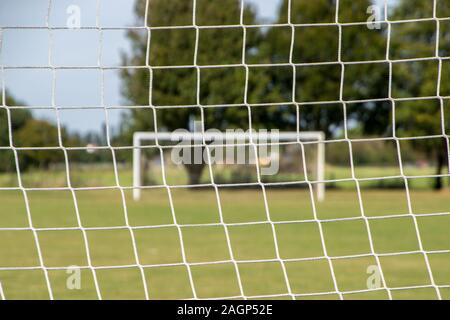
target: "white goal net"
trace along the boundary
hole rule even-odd
[[[134,25],[115,23],[122,10],[106,0],[93,1],[94,5],[81,1],[35,1],[37,24],[24,14],[30,1],[0,1],[0,298],[87,299],[266,299],[273,298],[296,299],[366,299],[450,298],[450,151],[450,16],[448,1],[263,0],[259,1],[235,0],[129,0],[137,18]],[[128,41],[118,59],[108,59],[115,42]],[[233,162],[242,145],[249,152],[238,163]],[[219,148],[231,148],[232,156],[218,159]],[[256,12],[269,11],[278,8],[265,22]],[[200,157],[180,155],[189,149],[200,151]],[[96,126],[95,134],[82,128],[90,122]],[[216,144],[210,144],[225,132],[233,132]],[[175,144],[185,138],[196,147]],[[183,158],[174,165],[173,153]],[[67,48],[59,42],[70,38]],[[276,163],[276,171],[264,173]]]

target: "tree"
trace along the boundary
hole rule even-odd
[[[387,63],[370,63],[374,60],[384,60],[387,52],[387,29],[382,24],[379,30],[356,25],[342,27],[341,57],[343,61],[369,62],[345,66],[343,94],[344,100],[367,100],[388,97],[389,71]],[[436,40],[436,21],[425,21],[392,25],[390,49],[390,59],[401,59],[431,57],[435,56]],[[393,65],[392,94],[395,98],[437,96],[438,70],[438,60],[397,63]],[[412,136],[440,135],[442,119],[440,101],[409,101],[396,103],[396,135]],[[338,37],[334,26],[328,27],[309,26],[296,29],[293,57],[294,62],[306,63],[336,61],[337,41]],[[341,69],[330,64],[323,67],[297,68],[297,101],[308,101],[339,100],[340,80]],[[348,129],[356,119],[362,128],[354,128],[368,135],[379,135],[392,128],[390,115],[391,103],[387,100],[347,104]],[[291,2],[291,23],[304,23],[334,22],[336,4],[336,0],[300,1]],[[448,147],[446,139],[412,139],[410,145],[403,141],[402,149],[419,151],[429,157],[435,157],[436,172],[439,176],[448,160]],[[305,109],[300,114],[303,127],[313,130],[320,126],[321,121],[327,124],[322,129],[329,135],[339,133],[332,128],[338,127],[343,120],[334,109],[322,107]],[[390,18],[395,20],[433,17],[433,1],[410,0],[401,0],[395,6]],[[368,20],[367,9],[373,1],[340,0],[339,13],[339,22],[363,22]],[[273,62],[280,58],[277,53],[291,41],[290,34],[280,37],[274,27],[268,34],[269,40],[266,49]],[[449,40],[450,36],[450,23],[440,22],[440,39],[439,56],[450,56]],[[443,60],[441,70],[440,96],[450,95],[450,63]],[[439,1],[437,13],[440,17],[450,16],[450,8]],[[289,1],[285,0],[282,5],[278,22],[282,23],[286,21],[286,14]],[[289,86],[289,77],[276,79],[284,92],[291,90]],[[435,184],[436,190],[442,188],[442,178],[437,176]],[[449,116],[447,111],[443,120],[447,125]]]
[[[21,128],[28,120],[32,118],[31,112],[26,109],[10,109],[10,118],[8,118],[7,106],[14,106],[23,105],[6,92],[5,99],[5,108],[0,104],[0,146],[10,146],[9,127],[11,125],[11,131],[13,132]],[[1,92],[0,94],[0,103],[3,101]],[[10,124],[8,119],[12,122]]]
[[[29,119],[26,124],[17,131],[14,138],[18,145],[22,147],[36,147],[40,148],[45,147],[58,147],[58,131],[55,125],[43,120]],[[60,150],[38,149],[33,149],[29,150],[21,150],[19,153],[19,159],[21,170],[26,170],[33,166],[41,169],[49,169],[51,164],[59,163],[64,161],[64,155]],[[61,134],[65,135],[64,130]]]
[[[9,109],[9,117],[7,107],[25,105],[7,94],[5,98],[5,108],[0,107],[0,146],[5,147],[11,147],[11,142],[14,147],[32,147],[41,148],[58,146],[58,131],[56,126],[46,121],[34,119],[30,109],[20,108]],[[19,150],[18,153],[20,169],[25,171],[32,167],[37,167],[45,169],[49,168],[50,164],[64,161],[63,153],[48,149],[36,149],[34,150]],[[8,149],[0,150],[0,172],[7,172],[13,171],[16,169],[14,152]],[[63,127],[61,133],[65,141],[69,141],[68,137]],[[11,127],[11,140],[10,137],[10,131],[9,127]]]
[[[442,61],[441,72],[440,90],[438,93],[439,71],[439,64],[438,59],[400,63],[396,64],[393,70],[393,93],[396,97],[407,98],[423,97],[448,96],[450,92],[450,63]],[[439,39],[439,57],[450,56],[449,44],[450,32],[450,23],[441,23],[439,38],[435,21],[425,21],[421,22],[412,22],[396,25],[393,30],[392,36],[392,47],[391,54],[393,59],[409,59],[434,57],[436,53],[436,40]],[[442,101],[435,99],[428,100],[417,100],[402,102],[397,105],[396,120],[397,133],[404,136],[418,137],[423,136],[437,136],[442,134],[442,121],[444,126],[448,125],[448,112],[444,113],[447,119],[442,119]],[[447,140],[443,138],[433,138],[431,139],[417,139],[409,141],[413,148],[422,152],[429,158],[435,158],[436,174],[440,175],[444,167],[448,165],[449,154]],[[398,3],[393,13],[393,19],[413,19],[433,16],[433,1],[403,0]],[[446,6],[439,2],[437,16],[446,17],[450,15],[450,7]],[[438,176],[435,180],[434,188],[440,190],[443,186],[442,177]]]
[[[0,105],[0,147],[10,147],[10,136],[9,131],[11,126],[11,131],[13,135],[24,126],[27,121],[32,118],[31,111],[24,109],[14,109],[13,112],[10,108],[10,117],[8,117],[8,112],[6,108]],[[0,150],[0,172],[7,172],[11,171],[15,169],[14,154],[9,150]],[[6,91],[5,100],[5,106],[14,106],[23,105],[23,103],[20,103],[16,100],[10,95]],[[0,92],[0,100],[2,103],[3,99],[2,94]]]
[[[339,42],[339,29],[336,25],[322,26],[309,25],[304,27],[295,27],[292,57],[292,62],[298,64],[295,69],[296,75],[295,99],[292,99],[292,73],[281,72],[272,76],[272,81],[278,88],[282,96],[300,103],[308,103],[309,107],[300,107],[300,125],[303,130],[323,130],[328,137],[339,134],[336,128],[342,126],[344,119],[341,112],[336,112],[337,107],[342,109],[341,104],[326,105],[313,102],[339,101],[342,70],[338,62]],[[344,100],[359,100],[386,97],[388,92],[383,84],[388,74],[388,67],[370,63],[354,64],[345,66],[343,96]],[[366,61],[384,59],[385,53],[383,30],[371,30],[364,25],[342,27],[341,61]],[[336,18],[336,0],[296,1],[283,0],[276,23],[286,23],[289,3],[291,4],[291,23],[304,24],[334,23]],[[267,33],[265,44],[259,51],[264,63],[288,63],[289,53],[292,40],[290,28],[283,30],[279,27],[272,27]],[[339,8],[339,22],[359,22],[368,20],[367,8],[373,3],[369,0],[359,1],[341,0]],[[353,117],[364,115],[367,110],[371,108],[372,118],[370,129],[374,129],[379,121],[384,121],[382,116],[389,107],[389,103],[379,103],[376,108],[366,103],[358,103],[347,109],[348,121]],[[293,123],[283,122],[279,124],[292,129]]]
[[[148,64],[155,66],[150,75],[148,69],[124,69],[122,76],[124,86],[123,95],[132,104],[140,106],[185,106],[181,108],[160,109],[156,112],[158,131],[166,130],[171,131],[178,129],[190,129],[192,119],[200,119],[200,111],[197,105],[232,104],[243,103],[245,71],[243,67],[201,67],[199,80],[195,67],[177,68],[157,68],[165,66],[193,66],[196,46],[196,30],[192,28],[163,28],[151,30],[151,39]],[[243,33],[242,28],[210,28],[200,29],[196,65],[211,66],[242,63]],[[181,26],[192,25],[193,15],[192,0],[151,0],[149,3],[147,24],[153,27]],[[241,0],[198,0],[196,15],[198,25],[231,25],[239,23]],[[204,113],[205,122],[218,129],[242,125],[248,121],[248,115],[237,108],[216,108]],[[147,35],[134,30],[128,33],[128,37],[132,44],[132,53],[124,58],[123,65],[146,65],[147,47]],[[149,116],[153,116],[148,108],[135,108],[124,119],[126,125],[122,132],[130,131],[129,140],[133,131],[150,131],[155,129]],[[185,165],[191,184],[199,183],[205,164]],[[146,10],[144,2],[138,1],[135,8],[135,14],[143,22]],[[251,7],[246,7],[245,14],[246,23],[255,23],[255,13]],[[247,43],[253,42],[251,35]],[[197,97],[197,87],[199,83],[199,94]],[[150,79],[151,81],[151,92],[149,93]]]

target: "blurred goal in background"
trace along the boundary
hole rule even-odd
[[[133,198],[138,201],[141,197],[141,192],[143,176],[143,168],[148,161],[143,159],[142,150],[144,141],[153,141],[157,146],[161,142],[179,143],[176,152],[192,152],[188,150],[202,147],[206,150],[200,149],[202,161],[207,159],[205,155],[213,153],[215,149],[222,149],[221,165],[236,164],[238,157],[243,157],[243,165],[254,157],[253,165],[258,163],[257,167],[264,166],[274,166],[271,175],[286,171],[302,176],[308,177],[307,170],[306,157],[300,157],[294,153],[305,153],[302,143],[306,141],[313,142],[309,145],[317,150],[312,158],[315,158],[315,165],[311,166],[309,172],[313,178],[317,201],[323,201],[325,197],[325,149],[323,143],[325,136],[323,132],[292,132],[274,133],[266,132],[262,133],[230,132],[224,133],[218,132],[201,134],[201,132],[169,133],[135,132],[133,138]],[[160,167],[164,167],[164,157],[157,153]],[[267,148],[263,158],[258,151],[258,146]],[[290,154],[282,147],[297,146]],[[265,182],[261,178],[261,168],[257,168],[259,175],[258,184]],[[283,182],[274,182],[275,185],[283,186]],[[239,151],[245,155],[238,155]],[[179,144],[184,141],[184,146]],[[228,183],[233,184],[233,180]]]

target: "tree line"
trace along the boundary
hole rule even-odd
[[[378,28],[368,28],[366,24],[344,25],[341,30],[335,24],[336,0],[282,1],[275,23],[280,26],[246,28],[245,47],[243,31],[240,27],[241,0],[197,0],[195,24],[210,27],[199,29],[198,42],[195,28],[169,28],[173,26],[192,26],[193,1],[179,0],[151,0],[147,12],[144,2],[136,2],[135,14],[142,22],[148,12],[147,25],[158,28],[151,31],[151,46],[147,49],[147,34],[132,30],[127,35],[133,46],[132,53],[124,57],[123,65],[182,66],[201,65],[200,73],[194,68],[154,68],[151,73],[146,69],[124,69],[122,73],[124,87],[123,94],[134,105],[177,106],[195,106],[181,108],[157,109],[158,130],[188,129],[191,118],[203,119],[206,126],[219,129],[248,127],[249,118],[253,128],[295,130],[298,114],[301,130],[322,130],[330,138],[343,137],[344,118],[339,110],[342,104],[318,104],[325,101],[355,101],[345,105],[347,133],[358,133],[367,137],[409,137],[442,135],[442,120],[449,126],[450,110],[442,116],[442,102],[436,96],[450,96],[450,63],[445,59],[440,67],[438,60],[407,61],[407,59],[435,57],[438,39],[438,54],[442,57],[450,55],[450,25],[447,21],[441,22],[438,36],[435,21],[411,22],[391,25],[389,45],[387,24],[380,24]],[[438,175],[448,163],[448,142],[440,137],[432,139],[413,139],[403,141],[404,158],[411,158],[412,154],[423,154],[435,164]],[[389,13],[390,20],[433,18],[433,1],[399,0]],[[369,0],[340,0],[339,22],[364,22],[369,20],[368,8],[375,4]],[[133,109],[124,121],[123,132],[154,130],[152,115],[147,109]],[[255,8],[247,4],[242,21],[247,25],[255,26],[259,23]],[[438,0],[437,12],[440,17],[449,17],[450,7]],[[200,166],[186,166],[188,172],[195,173],[191,182],[197,182],[204,168]],[[198,105],[230,105],[234,107],[194,108]],[[420,98],[416,100],[407,99],[394,105],[389,98]],[[248,90],[244,93],[247,70],[241,64],[243,60],[248,66]],[[291,24],[308,24],[292,28],[287,24],[289,11]],[[250,116],[247,109],[234,106],[252,104]],[[442,179],[438,177],[434,186],[438,189],[442,187]],[[380,152],[370,152],[374,161],[378,160]],[[391,60],[397,60],[390,69],[386,56]],[[344,71],[339,61],[356,63],[345,65]],[[230,24],[230,28],[213,28]],[[392,122],[394,109],[396,122]],[[294,69],[288,63],[297,64]],[[234,67],[221,66],[229,64]]]
[[[19,102],[6,91],[5,100],[5,107],[0,107],[0,172],[16,172],[16,155],[20,171],[26,171],[33,168],[47,169],[65,162],[65,154],[58,148],[60,145],[59,140],[61,139],[64,147],[84,147],[90,144],[100,144],[101,139],[100,134],[90,132],[82,134],[69,132],[63,125],[58,129],[57,125],[46,120],[36,118],[30,110],[26,107],[16,107],[26,105],[22,102]],[[104,161],[107,157],[103,154],[99,153],[89,153],[81,151],[72,151],[70,157],[70,161],[82,163],[92,163]],[[15,155],[12,147],[18,148]],[[0,101],[2,101],[2,95],[0,95]]]

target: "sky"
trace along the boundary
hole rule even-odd
[[[123,30],[104,30],[101,46],[98,32],[94,30],[54,30],[51,46],[48,29],[8,29],[3,31],[0,50],[0,65],[9,66],[48,66],[50,50],[52,64],[70,66],[97,65],[100,55],[102,65],[115,66],[120,65],[120,52],[130,52],[130,46]],[[116,106],[125,104],[120,94],[120,78],[117,70],[106,70],[104,75],[103,96],[101,86],[101,75],[99,70],[60,70],[56,71],[55,94],[52,98],[52,88],[53,76],[51,71],[46,69],[6,69],[0,75],[0,79],[10,94],[25,105],[34,107],[33,112],[36,116],[56,123],[56,113],[51,109],[53,97],[55,105],[63,107],[94,106],[101,106],[102,96],[104,105],[112,105]],[[135,26],[136,22],[133,12],[134,2],[143,0],[101,0],[98,8],[96,0],[60,0],[51,2],[50,16],[48,16],[49,0],[0,0],[0,26],[47,26],[65,26],[69,15],[66,10],[72,5],[80,7],[81,26],[96,26],[97,18],[101,26],[110,27]],[[105,112],[98,108],[88,108],[78,109],[68,108],[59,112],[60,122],[71,131],[85,132],[90,131],[100,132],[105,119]],[[245,0],[257,6],[260,18],[270,21],[275,18],[281,0]],[[108,123],[112,126],[118,126],[121,110],[108,113]],[[108,6],[102,5],[107,1]]]

